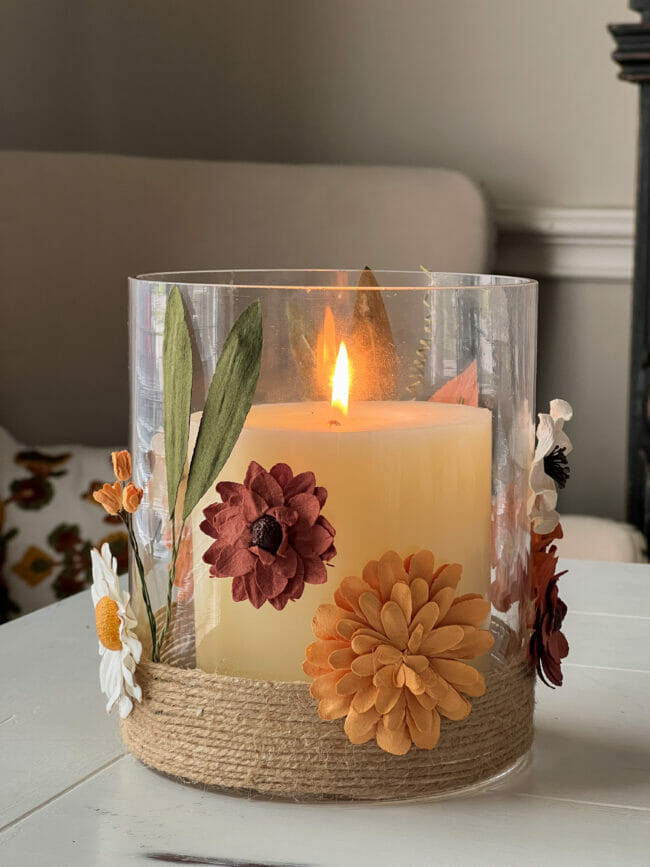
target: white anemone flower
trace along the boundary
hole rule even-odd
[[[141,657],[142,646],[134,631],[137,622],[130,604],[130,593],[121,591],[116,571],[117,564],[110,551],[109,545],[105,543],[99,553],[95,548],[91,550],[93,581],[91,592],[94,605],[100,657],[100,683],[102,691],[108,698],[106,709],[109,713],[117,701],[121,719],[127,717],[133,708],[132,698],[140,702],[143,694],[134,679],[135,668]]]
[[[573,412],[571,405],[563,400],[556,399],[550,402],[550,413],[540,413],[537,429],[537,442],[530,474],[530,491],[528,503],[528,510],[535,532],[542,535],[553,531],[561,519],[556,509],[559,488],[563,488],[569,477],[569,470],[567,456],[572,450],[571,441],[563,429],[564,423],[572,418]]]

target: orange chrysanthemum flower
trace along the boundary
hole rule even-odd
[[[494,643],[490,631],[480,628],[489,614],[490,604],[477,593],[455,597],[462,570],[461,565],[443,565],[434,571],[434,555],[425,549],[404,561],[391,550],[378,561],[368,562],[361,577],[346,577],[335,594],[335,604],[319,605],[312,626],[318,640],[308,646],[303,671],[314,679],[310,694],[319,701],[319,717],[329,720],[345,717],[345,731],[353,745],[376,739],[379,748],[398,756],[408,752],[412,744],[421,749],[433,749],[439,741],[441,715],[451,720],[462,720],[472,711],[468,697],[481,696],[485,691],[484,679],[477,669],[463,662],[486,653]]]
[[[116,515],[122,508],[122,486],[118,480],[112,485],[107,483],[103,485],[101,489],[93,492],[93,498],[111,515]]]

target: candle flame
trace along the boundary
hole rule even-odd
[[[340,345],[333,378],[332,389],[331,406],[339,408],[343,415],[347,416],[348,412],[348,403],[350,380],[349,364],[347,351],[344,341]]]

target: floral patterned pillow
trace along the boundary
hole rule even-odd
[[[90,550],[107,542],[118,561],[118,572],[126,572],[128,560],[127,537],[119,518],[110,516],[93,500],[92,493],[111,470],[110,454],[106,449],[78,446],[35,449],[19,445],[8,432],[0,427],[0,623],[73,594],[89,586],[91,582]]]

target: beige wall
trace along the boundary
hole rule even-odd
[[[0,147],[94,151],[213,158],[434,165],[458,168],[478,179],[498,205],[578,207],[630,207],[633,201],[636,87],[618,82],[610,55],[614,44],[604,28],[609,21],[636,20],[624,0],[268,0],[111,0],[102,4],[81,0],[3,0],[0,33]],[[575,480],[564,503],[574,509],[622,516],[630,287],[591,281],[542,281],[540,339],[540,407],[550,396],[565,395],[575,404]]]
[[[0,147],[70,149],[215,158],[437,165],[459,168],[481,180],[497,202],[578,206],[627,205],[632,201],[635,88],[618,83],[609,55],[614,45],[604,28],[608,21],[634,19],[624,0],[240,0],[114,0],[96,4],[84,0],[3,0],[0,34]]]

